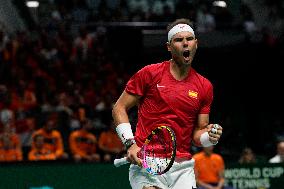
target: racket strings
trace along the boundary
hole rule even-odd
[[[166,139],[165,141],[165,137],[158,137],[158,139],[163,148],[162,148],[164,152],[164,154],[168,154],[168,150],[167,145],[168,144]],[[169,164],[167,155],[165,158],[165,161],[162,161],[162,166],[165,167]],[[169,133],[164,133],[167,134]],[[166,135],[161,135],[164,136]]]
[[[164,129],[161,129],[152,136],[149,144],[148,144],[144,150],[145,157],[144,160],[146,161],[147,171],[153,174],[161,174],[168,168],[171,161],[171,157],[173,149],[172,140],[171,141],[171,136],[168,130]]]

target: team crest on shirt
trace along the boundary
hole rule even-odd
[[[189,97],[191,97],[197,99],[198,97],[198,92],[190,90],[188,92]]]

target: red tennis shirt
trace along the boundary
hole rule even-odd
[[[142,96],[138,108],[138,120],[135,133],[135,139],[139,147],[142,146],[146,138],[154,128],[160,125],[169,125],[175,132],[177,143],[177,152],[176,156],[180,158],[186,158],[190,159],[192,156],[190,153],[190,147],[192,139],[192,134],[197,120],[198,114],[209,114],[211,105],[213,98],[213,87],[210,81],[196,72],[193,68],[190,68],[190,72],[186,78],[180,81],[175,79],[170,72],[170,62],[165,60],[164,62],[145,66],[132,76],[128,82],[125,89],[126,93]]]

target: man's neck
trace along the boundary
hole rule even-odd
[[[176,63],[172,60],[170,60],[170,73],[172,74],[175,79],[180,81],[186,78],[187,77],[191,67],[190,65],[180,65]]]

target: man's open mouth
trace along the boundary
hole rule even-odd
[[[187,50],[183,52],[183,56],[184,58],[188,58],[190,54],[190,52],[191,51]]]
[[[191,51],[187,50],[183,52],[183,55],[186,59],[187,58],[190,56],[190,52]]]

